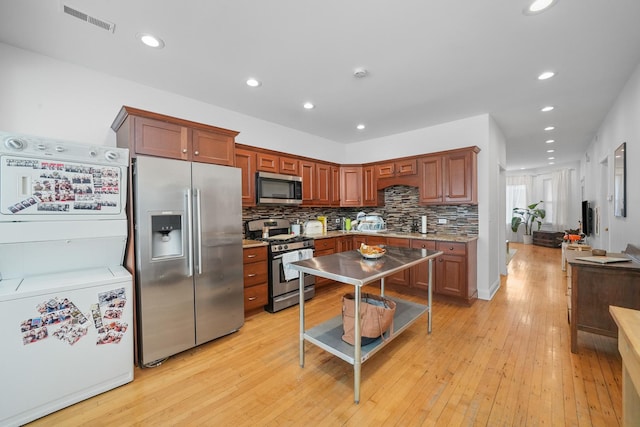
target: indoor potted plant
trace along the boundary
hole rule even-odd
[[[542,219],[544,219],[546,215],[546,211],[538,206],[542,201],[529,205],[525,208],[513,208],[513,216],[511,222],[511,228],[513,232],[517,232],[520,225],[524,223],[525,229],[523,236],[523,242],[526,244],[532,244],[532,239],[533,225],[537,222],[537,230],[540,230],[542,223]]]

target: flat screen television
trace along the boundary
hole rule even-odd
[[[590,203],[587,201],[582,201],[582,232],[588,237],[593,231],[593,209],[590,207]]]

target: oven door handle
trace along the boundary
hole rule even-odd
[[[283,257],[284,253],[281,254],[277,255],[276,255],[272,257],[273,260],[280,259]],[[315,249],[313,248],[303,248],[306,249],[311,249],[314,253],[315,251]],[[303,249],[296,249],[298,250],[294,250],[297,252],[301,251]]]

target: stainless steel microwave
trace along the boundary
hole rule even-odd
[[[302,178],[297,176],[270,173],[266,172],[256,172],[256,193],[258,205],[298,205],[302,203]]]

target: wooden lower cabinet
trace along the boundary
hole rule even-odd
[[[436,270],[435,293],[452,297],[469,304],[473,303],[477,297],[477,241],[475,240],[466,243],[456,242],[436,242],[436,250],[444,252],[436,261]]]
[[[428,274],[429,262],[425,263],[422,263],[410,269],[411,273],[411,287],[419,290],[428,291]],[[411,247],[415,249],[419,249],[436,250],[436,242],[431,240],[411,239]],[[432,272],[432,280],[435,286],[436,280],[436,264],[439,258],[435,258],[432,262],[433,267]]]
[[[412,269],[410,268],[396,273],[386,277],[384,282],[387,284],[396,285],[407,286],[411,284],[411,273]],[[410,247],[411,239],[388,237],[386,243],[388,246],[403,247]]]
[[[338,239],[334,237],[332,238],[328,238],[316,239],[314,243],[315,249],[314,257],[318,257],[333,254],[336,252],[336,239]],[[316,289],[323,287],[334,282],[333,280],[316,276],[315,283]]]
[[[268,302],[268,278],[267,249],[266,245],[261,247],[243,248],[243,268],[244,290],[244,306],[245,314],[252,311],[263,308]]]
[[[337,237],[336,240],[336,248],[335,253],[338,253],[353,250],[354,248],[354,244],[352,236],[345,236],[341,237]]]

